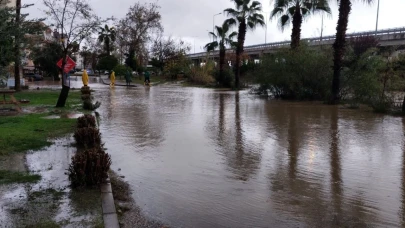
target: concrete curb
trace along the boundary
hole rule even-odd
[[[111,187],[110,178],[107,178],[106,182],[102,184],[101,184],[100,188],[101,192],[102,208],[103,219],[104,223],[104,227],[109,228],[119,228],[119,224],[118,217],[116,211],[114,200]]]

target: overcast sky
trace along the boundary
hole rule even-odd
[[[226,8],[233,7],[233,3],[229,0],[160,0],[156,1],[146,0],[139,0],[139,2],[157,2],[161,7],[162,22],[166,35],[180,38],[187,41],[192,47],[192,51],[200,52],[205,44],[210,41],[207,30],[212,31],[213,15],[221,12]],[[348,32],[357,32],[375,30],[377,6],[377,0],[370,6],[360,3],[363,2],[359,0],[354,2],[349,20]],[[380,0],[380,10],[379,29],[383,29],[399,27],[405,27],[405,14],[402,13],[405,8],[405,0]],[[128,9],[135,1],[133,0],[89,0],[94,10],[100,17],[109,17],[112,15],[117,18],[124,17]],[[291,30],[291,26],[282,32],[278,29],[276,20],[269,21],[267,29],[267,42],[273,42],[290,40]],[[302,29],[302,38],[319,36],[321,28],[321,15],[314,15],[304,21]],[[338,15],[338,6],[336,0],[331,0],[332,16],[324,16],[324,35],[331,35],[335,34]],[[246,39],[246,45],[265,43],[265,28],[259,28],[254,31],[248,32]],[[41,17],[42,0],[23,0],[23,3],[34,3],[36,5],[26,10],[32,16]],[[269,0],[259,0],[262,4],[265,17],[268,19],[268,14],[272,9],[272,5]],[[219,25],[226,19],[226,15],[219,15],[215,17],[215,24]]]

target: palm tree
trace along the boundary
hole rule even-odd
[[[275,0],[274,4],[274,8],[270,14],[270,18],[272,19],[279,16],[279,25],[282,31],[289,25],[292,19],[292,22],[291,48],[294,49],[298,47],[300,42],[301,32],[301,26],[304,18],[309,16],[313,13],[320,12],[325,12],[329,14],[332,13],[327,0]]]
[[[100,43],[104,42],[106,52],[108,56],[110,55],[111,47],[111,43],[115,41],[116,39],[116,32],[114,27],[109,28],[108,25],[105,25],[105,27],[100,27],[99,35],[98,40]]]
[[[244,50],[244,43],[247,30],[249,28],[253,30],[259,25],[264,26],[265,24],[263,15],[261,14],[262,8],[261,3],[257,1],[245,0],[232,0],[235,4],[235,9],[231,8],[225,9],[224,12],[232,18],[226,19],[226,23],[230,25],[238,25],[238,31],[236,52],[235,77],[235,88],[239,90],[240,66],[240,57]]]
[[[233,32],[230,34],[228,34],[230,31],[229,23],[228,25],[225,21],[221,27],[217,26],[215,26],[216,34],[212,32],[208,34],[212,35],[215,40],[214,42],[208,43],[204,48],[208,51],[212,51],[218,48],[219,46],[219,82],[222,84],[224,81],[223,68],[224,68],[226,47],[227,45],[232,46],[236,45],[233,39],[237,34],[237,32]],[[219,38],[219,42],[217,41],[217,38]]]
[[[332,83],[332,91],[331,104],[337,104],[340,99],[339,90],[340,92],[340,82],[341,70],[343,63],[343,57],[345,53],[346,37],[347,26],[348,26],[349,15],[351,11],[352,0],[339,0],[339,13],[336,31],[336,36],[335,41],[333,45],[334,53],[334,71]],[[361,0],[368,4],[372,4],[373,0]]]

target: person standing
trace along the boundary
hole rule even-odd
[[[115,84],[115,73],[113,70],[110,76],[110,78],[111,84],[110,82],[110,87],[113,87]]]
[[[127,87],[128,85],[129,87],[132,80],[132,75],[130,71],[128,69],[125,76],[126,83]]]
[[[149,87],[150,81],[150,74],[147,70],[145,73],[145,76],[144,85],[148,85]]]

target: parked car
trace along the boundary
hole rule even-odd
[[[35,73],[26,73],[25,75],[24,73],[24,78],[26,78],[30,81],[38,81],[43,80],[43,76]]]

